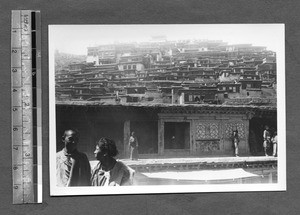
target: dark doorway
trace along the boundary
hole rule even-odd
[[[131,133],[134,130],[136,137],[137,135],[139,147],[138,148],[139,154],[157,154],[158,152],[158,126],[157,121],[131,121],[130,126]]]
[[[274,133],[277,129],[277,119],[253,117],[250,121],[249,128],[249,144],[251,155],[255,155],[259,156],[264,155],[263,144],[263,132],[266,125],[268,125],[270,129],[271,136],[273,136]],[[268,149],[271,151],[272,149],[273,148]]]
[[[190,147],[190,123],[188,122],[165,122],[164,127],[164,148],[167,149],[189,149]]]

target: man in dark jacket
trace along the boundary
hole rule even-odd
[[[91,172],[90,164],[87,157],[84,153],[77,151],[77,145],[79,141],[79,132],[71,129],[65,131],[62,140],[64,143],[64,148],[56,154],[56,172],[57,186],[63,187],[74,186],[90,186],[90,182]]]

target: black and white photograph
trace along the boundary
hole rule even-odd
[[[165,24],[153,25],[149,24],[129,25],[49,25],[49,144],[50,196],[167,193],[232,192],[259,191],[286,191],[286,148],[284,24]]]

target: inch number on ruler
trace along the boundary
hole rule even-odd
[[[37,126],[34,120],[38,117],[35,110],[37,107],[33,105],[33,95],[36,95],[37,78],[33,78],[33,74],[35,75],[38,66],[40,72],[40,64],[36,66],[37,50],[36,43],[37,33],[40,37],[40,29],[35,28],[40,26],[36,24],[36,13],[40,14],[38,12],[17,10],[12,12],[11,50],[11,76],[12,80],[11,84],[12,90],[12,158],[13,192],[13,204],[34,203],[41,202],[41,190],[38,183],[41,183],[41,168],[37,168],[41,165],[41,160],[35,156],[41,156],[41,149],[37,154],[37,133],[35,130]]]

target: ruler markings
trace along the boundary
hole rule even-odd
[[[34,17],[35,21],[35,43],[36,57],[35,55],[36,63],[36,73],[35,77],[36,89],[36,118],[37,116],[36,123],[36,137],[36,147],[34,152],[40,156],[33,156],[37,158],[36,160],[35,158],[36,169],[35,173],[37,174],[36,181],[37,186],[36,187],[36,202],[42,202],[42,174],[38,174],[42,172],[42,114],[41,110],[42,108],[41,103],[42,99],[41,90],[41,82],[42,84],[41,75],[41,19],[40,14],[41,13],[37,12]]]
[[[40,143],[37,142],[37,135],[41,136],[41,129],[38,135],[36,130],[37,124],[37,117],[41,117],[41,114],[37,116],[36,106],[37,100],[41,99],[40,94],[37,98],[36,81],[36,58],[41,56],[37,56],[36,49],[37,43],[36,26],[35,22],[38,21],[35,16],[36,12],[28,11],[12,11],[11,52],[12,91],[12,152],[13,158],[12,162],[13,170],[13,203],[16,204],[42,202],[41,185],[41,166],[37,168],[37,160],[41,160],[41,150],[38,151],[36,147],[39,144],[41,149],[41,138],[39,138]]]

